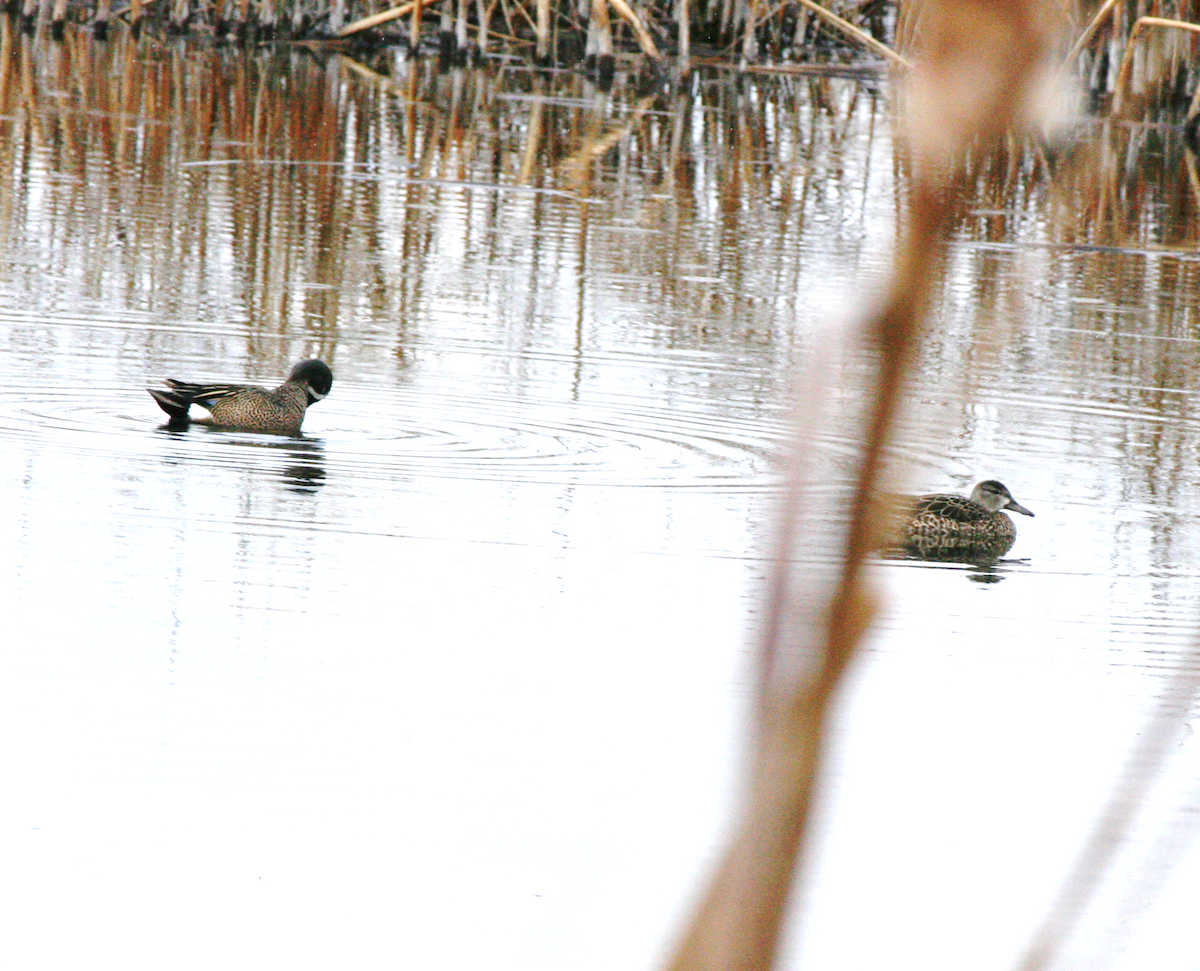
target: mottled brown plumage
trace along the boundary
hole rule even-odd
[[[170,379],[165,382],[171,391],[147,389],[174,424],[188,422],[190,405],[197,404],[211,412],[211,424],[234,429],[283,434],[295,434],[299,432],[308,406],[324,398],[330,391],[333,379],[331,370],[320,360],[306,360],[295,365],[285,382],[272,391],[249,385],[188,383]]]
[[[1011,518],[1001,510],[1007,510],[1033,517],[1033,513],[1018,503],[1003,484],[995,480],[988,480],[977,484],[970,497],[948,494],[936,494],[919,497],[910,507],[899,531],[902,552],[925,559],[995,559],[1010,551],[1016,539],[1016,528]]]

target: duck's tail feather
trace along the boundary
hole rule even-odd
[[[193,401],[192,397],[177,391],[165,391],[149,388],[148,392],[173,422],[187,421],[189,416],[189,408]]]

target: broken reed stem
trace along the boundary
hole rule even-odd
[[[537,25],[533,18],[531,18],[524,6],[519,0],[514,0],[513,4],[513,8],[519,12],[529,26],[534,32],[536,37]]]
[[[902,67],[909,68],[913,65],[911,61],[877,40],[870,34],[829,11],[813,0],[795,0],[800,4],[849,37]]]
[[[362,18],[347,25],[337,32],[337,36],[345,37],[407,15],[412,12],[416,4],[416,0],[411,0],[400,5],[370,16]],[[423,8],[439,0],[421,0],[420,5]]]
[[[1088,45],[1099,29],[1110,16],[1118,0],[1105,0],[1065,57],[1063,62],[1064,66],[1069,66],[1078,56],[1083,49]]]
[[[1200,25],[1182,21],[1147,16],[1141,17],[1136,21],[1130,34],[1116,82],[1113,101],[1113,112],[1118,115],[1122,108],[1126,90],[1128,86],[1136,43],[1143,31],[1151,27],[1181,29],[1200,34]]]
[[[640,46],[645,54],[654,59],[659,59],[660,55],[651,36],[634,10],[623,0],[608,0],[609,5],[630,25]]]

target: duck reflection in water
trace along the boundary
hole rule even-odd
[[[264,449],[283,454],[286,458],[277,471],[278,478],[289,491],[308,494],[317,492],[325,482],[325,467],[324,440],[299,434],[285,438],[281,437],[269,438],[228,434],[230,430],[206,422],[196,423],[204,432],[222,436],[222,440],[238,447]],[[173,439],[184,440],[195,434],[196,430],[168,422],[158,429]]]
[[[280,477],[285,486],[292,491],[302,493],[316,493],[325,482],[324,447],[322,440],[312,439],[298,435],[288,442],[271,446],[282,448],[287,452],[289,459],[280,471]]]
[[[969,497],[950,494],[934,494],[919,497],[907,504],[892,531],[894,545],[884,552],[888,557],[977,564],[992,563],[1011,549],[1016,539],[1016,526],[1005,510],[1033,517],[1033,513],[1016,501],[1007,487],[997,480],[987,480],[976,485]]]

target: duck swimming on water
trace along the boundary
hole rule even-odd
[[[168,416],[173,426],[188,423],[190,405],[197,404],[211,412],[211,424],[227,428],[258,432],[298,435],[308,407],[327,396],[333,383],[332,371],[323,361],[313,359],[300,362],[293,368],[285,382],[273,390],[238,384],[200,384],[167,379],[170,390],[147,389]]]
[[[1016,501],[1007,487],[997,480],[986,480],[975,486],[970,497],[948,494],[933,494],[920,497],[910,506],[898,531],[902,553],[926,559],[951,560],[977,560],[998,558],[1010,550],[1016,540],[1016,527],[1005,510],[1033,517],[1033,513]]]

